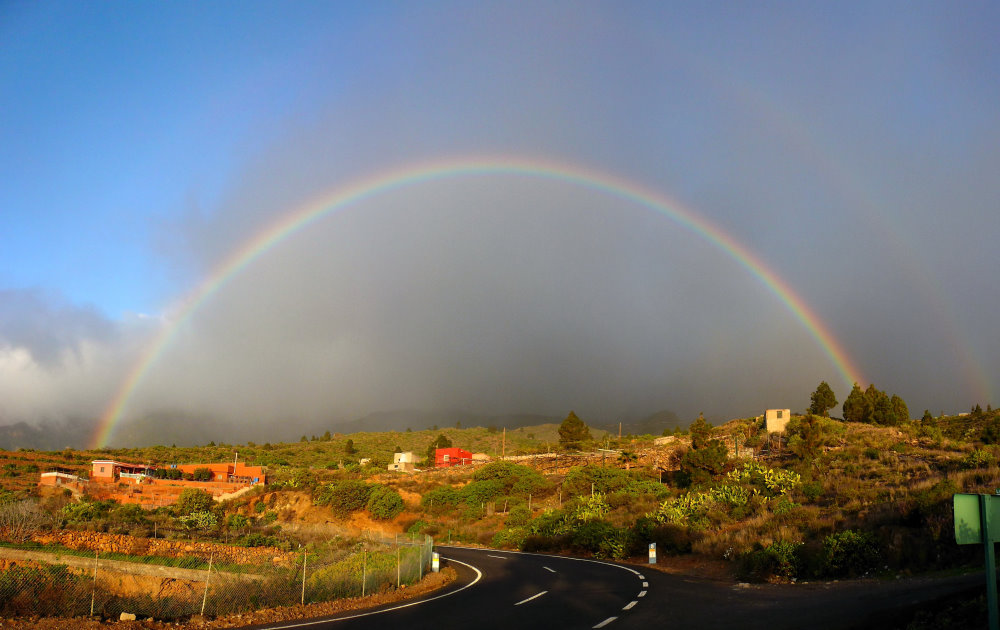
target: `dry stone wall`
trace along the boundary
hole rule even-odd
[[[223,561],[247,565],[273,564],[288,567],[292,566],[294,554],[272,547],[242,547],[195,541],[185,541],[145,538],[96,532],[62,530],[40,533],[33,537],[34,541],[43,544],[59,544],[68,548],[136,555],[148,555],[178,558],[185,557],[196,557],[207,560],[214,555],[215,561]]]

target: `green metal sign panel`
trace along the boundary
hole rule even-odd
[[[955,530],[955,536],[957,544],[982,544],[983,540],[981,524],[982,518],[980,511],[980,497],[984,498],[986,506],[987,529],[991,542],[1000,542],[1000,496],[992,495],[964,494],[955,494],[953,503]]]

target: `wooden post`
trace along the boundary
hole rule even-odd
[[[362,593],[362,597],[364,597],[366,592],[366,565],[367,567],[366,560],[367,556],[366,555],[367,551],[363,551],[363,570]]]
[[[95,560],[93,581],[92,594],[92,598],[90,611],[90,615],[93,616],[94,612],[96,591],[96,581],[98,568],[99,558],[99,551],[95,551]]]
[[[207,595],[209,587],[212,565],[214,557],[214,551],[210,556],[210,561],[208,569],[208,574],[206,580],[201,611],[201,615],[204,615],[204,613],[207,601]]]
[[[401,584],[401,560],[400,549],[397,543],[397,589],[399,589]]]
[[[501,460],[505,459],[505,437],[506,429],[504,426],[502,436],[502,445]]]
[[[303,558],[303,570],[302,585],[301,604],[304,605],[304,596],[306,584],[307,555],[307,552],[304,551]]]

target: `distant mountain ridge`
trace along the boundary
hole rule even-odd
[[[260,443],[297,442],[301,436],[321,436],[326,432],[346,434],[362,432],[419,431],[433,428],[476,427],[493,427],[510,430],[549,424],[559,425],[566,416],[524,413],[514,414],[483,414],[456,409],[434,411],[411,409],[375,412],[351,421],[304,421],[293,419],[270,421],[235,421],[201,415],[196,416],[180,411],[161,411],[121,423],[114,432],[112,447],[138,447],[158,445],[197,446],[211,442],[237,444],[253,441]],[[88,448],[97,426],[97,419],[76,419],[61,421],[44,421],[38,424],[21,421],[0,425],[0,450],[14,450],[25,448],[53,451],[69,447],[77,449]],[[666,429],[682,425],[678,417],[673,411],[663,410],[640,419],[622,421],[622,434],[645,434],[660,435]],[[588,425],[616,435],[620,429],[617,421],[602,421],[583,418]]]

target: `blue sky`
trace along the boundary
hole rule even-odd
[[[821,316],[867,377],[921,409],[959,411],[994,395],[1000,365],[990,316],[997,305],[995,235],[1000,232],[1000,46],[993,30],[1000,13],[996,3],[544,3],[8,2],[0,7],[0,371],[7,373],[0,420],[100,415],[173,307],[241,243],[303,201],[374,172],[462,155],[517,155],[585,165],[675,198],[714,223],[764,260]],[[789,313],[723,254],[634,208],[602,205],[580,191],[499,177],[489,181],[421,187],[330,221],[271,253],[204,307],[134,395],[133,416],[186,399],[190,413],[265,414],[341,418],[397,407],[472,406],[498,412],[575,410],[599,418],[666,408],[723,419],[771,406],[804,407],[816,382],[837,378],[828,358]],[[519,288],[517,308],[481,297],[480,287]],[[273,409],[248,394],[246,407],[226,401],[280,382]],[[352,383],[348,391],[301,383],[303,372]],[[504,257],[528,246],[531,266]],[[560,310],[553,294],[579,307],[571,316]],[[442,286],[443,269],[466,269]],[[247,365],[282,365],[281,375]],[[183,375],[202,384],[192,396]],[[457,314],[476,312],[475,327]],[[220,327],[247,335],[229,340]],[[614,299],[618,311],[594,306]],[[465,349],[446,358],[440,347]]]

